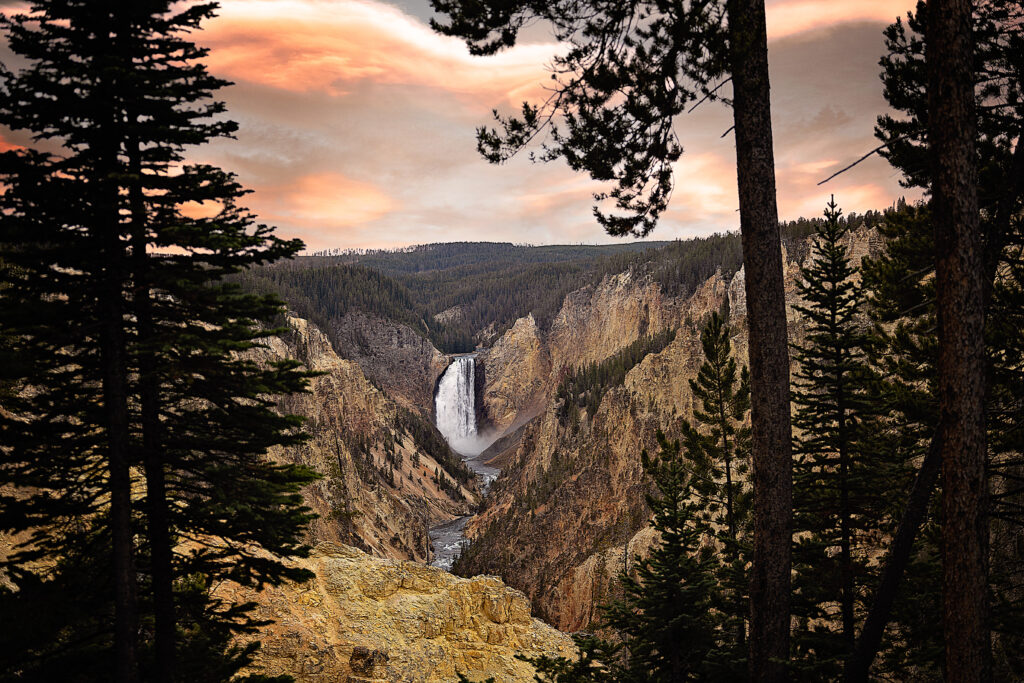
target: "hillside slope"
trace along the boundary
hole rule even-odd
[[[283,461],[308,465],[324,477],[304,490],[305,501],[320,517],[309,527],[312,541],[335,541],[355,545],[375,555],[400,559],[426,559],[428,527],[468,513],[478,496],[475,483],[459,457],[451,451],[431,423],[396,402],[369,381],[357,363],[340,358],[321,329],[302,318],[288,317],[289,335],[271,339],[259,353],[265,360],[297,359],[308,369],[322,374],[310,380],[310,393],[282,397],[278,402],[282,411],[303,416],[310,440],[301,446],[273,451],[272,456]]]

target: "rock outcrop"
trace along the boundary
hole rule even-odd
[[[483,385],[481,393],[483,414],[487,427],[503,434],[518,421],[542,410],[546,397],[551,364],[548,351],[542,339],[541,332],[532,315],[520,319],[488,349],[479,355],[478,361],[483,371]]]
[[[566,367],[574,368],[604,359],[643,336],[653,334],[667,327],[678,325],[682,302],[663,295],[659,285],[627,271],[607,278],[595,287],[585,287],[567,296],[552,323],[548,338],[548,346],[553,369],[557,372]]]
[[[485,370],[482,397],[485,418],[498,434],[508,434],[542,412],[551,401],[558,384],[567,370],[605,359],[640,338],[678,324],[682,302],[663,295],[658,285],[627,272],[604,278],[597,286],[588,286],[569,294],[548,330],[541,330],[531,314],[520,319],[488,349],[480,354],[479,361]]]
[[[309,559],[297,562],[315,573],[316,578],[305,584],[266,588],[258,594],[233,586],[222,588],[235,601],[252,599],[259,603],[258,614],[275,621],[258,635],[262,645],[251,672],[269,675],[291,674],[298,681],[362,682],[368,681],[420,683],[451,682],[462,672],[475,681],[493,677],[500,682],[533,681],[533,667],[514,656],[571,655],[576,651],[570,638],[531,616],[529,602],[521,592],[508,588],[497,577],[458,578],[444,571],[419,564],[373,558],[350,546],[325,542],[317,546]]]

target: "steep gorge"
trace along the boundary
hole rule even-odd
[[[651,487],[640,465],[640,450],[653,448],[657,428],[676,436],[680,419],[693,413],[689,383],[701,361],[699,329],[710,311],[730,309],[734,348],[741,359],[746,356],[744,274],[715,274],[686,296],[668,296],[655,279],[638,267],[570,293],[546,329],[530,315],[520,318],[488,347],[477,350],[473,364],[475,428],[501,438],[482,454],[504,469],[464,531],[474,541],[454,569],[461,575],[493,574],[524,593],[516,606],[567,632],[588,627],[597,615],[597,606],[616,592],[616,574],[656,542],[644,497]],[[410,329],[370,316],[353,316],[329,337],[304,319],[289,317],[290,334],[263,351],[267,360],[294,358],[321,375],[311,381],[311,393],[282,399],[281,409],[306,416],[311,440],[302,447],[276,453],[275,457],[309,465],[326,476],[307,490],[305,499],[321,515],[310,530],[311,541],[350,544],[375,557],[423,562],[428,559],[427,528],[467,517],[480,499],[480,489],[431,424],[438,381],[453,360]],[[467,584],[429,567],[389,564],[335,545],[322,547],[308,563],[318,576],[312,586],[279,588],[257,596],[263,615],[276,619],[260,661],[261,672],[288,671],[309,680],[442,680],[456,671],[482,671],[505,680],[529,680],[531,673],[510,657],[516,652],[564,652],[567,641],[519,616],[516,624],[492,619],[474,591],[509,591],[494,578]],[[674,339],[629,368],[621,382],[605,388],[596,407],[570,416],[561,407],[557,388],[566,376],[592,363],[606,362],[631,344],[666,329],[676,329]],[[396,572],[396,599],[371,595],[359,587],[370,575]],[[877,246],[875,234],[861,229],[850,237],[856,260]],[[360,671],[362,648],[388,655],[389,665]],[[787,294],[790,307],[795,301],[796,260],[787,259]],[[357,351],[334,340],[341,332],[360,342]],[[802,334],[791,308],[790,319],[795,340]],[[438,620],[446,626],[408,626]],[[807,254],[803,244],[792,251]]]
[[[465,528],[473,543],[455,567],[459,574],[495,573],[530,597],[536,614],[561,629],[572,631],[588,627],[596,613],[596,606],[614,591],[616,573],[654,541],[644,496],[651,489],[639,463],[642,449],[656,450],[654,435],[659,427],[670,437],[678,436],[680,418],[690,418],[693,408],[689,380],[695,376],[702,359],[699,337],[704,317],[726,306],[730,310],[734,350],[743,363],[747,352],[746,340],[744,271],[730,278],[717,272],[688,297],[665,297],[657,284],[636,273],[623,273],[568,295],[549,332],[536,331],[529,320],[522,319],[483,356],[488,380],[482,396],[496,424],[512,426],[533,418],[501,455],[506,468],[493,486],[482,511]],[[592,415],[584,411],[576,422],[560,414],[555,389],[568,371],[606,358],[643,336],[668,327],[678,328],[674,340],[660,352],[650,354],[626,374],[622,385],[609,387]],[[792,341],[802,338],[802,325],[794,310],[799,261],[786,257],[786,283]],[[859,229],[847,237],[855,262],[879,246],[877,234]],[[806,244],[796,244],[793,252],[806,255]],[[516,405],[512,397],[527,397]]]
[[[301,446],[274,451],[274,458],[310,466],[323,477],[305,490],[306,503],[320,516],[310,527],[311,540],[343,542],[356,546],[376,556],[400,559],[425,560],[428,555],[427,528],[468,513],[480,494],[471,474],[424,418],[391,398],[389,394],[372,384],[356,362],[340,358],[322,331],[304,319],[288,316],[289,334],[270,340],[261,353],[265,360],[295,359],[319,375],[310,379],[309,392],[280,398],[280,410],[302,416],[311,439]]]

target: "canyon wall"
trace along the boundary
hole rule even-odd
[[[323,476],[303,491],[306,502],[319,516],[309,527],[312,541],[337,541],[357,546],[375,555],[399,559],[427,559],[427,527],[467,514],[479,496],[473,481],[457,481],[457,475],[469,473],[459,463],[457,468],[445,460],[451,453],[427,420],[396,401],[369,381],[357,363],[340,358],[323,332],[302,318],[288,317],[289,334],[266,341],[268,347],[258,353],[266,360],[297,359],[308,369],[322,374],[310,379],[309,392],[280,398],[279,409],[306,418],[304,429],[312,437],[302,446],[275,449],[272,454],[278,460],[307,465]],[[438,475],[451,486],[438,485]]]
[[[351,312],[331,322],[330,337],[339,356],[357,363],[366,376],[386,391],[389,396],[408,409],[418,412],[428,418],[432,415],[432,397],[437,380],[448,365],[448,359],[420,334],[403,324],[358,312]]]
[[[747,358],[745,282],[743,269],[730,278],[717,273],[684,299],[664,297],[658,285],[628,272],[568,295],[548,334],[527,335],[530,325],[521,321],[494,346],[508,342],[518,353],[505,353],[505,370],[484,391],[485,401],[511,425],[519,419],[507,397],[507,386],[528,387],[544,396],[538,416],[523,429],[514,444],[505,446],[503,475],[493,484],[483,511],[466,526],[474,542],[455,568],[461,574],[495,573],[530,597],[537,615],[568,632],[588,627],[598,612],[597,606],[615,593],[617,573],[654,542],[645,495],[653,489],[640,464],[642,450],[657,451],[655,433],[659,428],[672,439],[680,434],[680,420],[692,418],[693,402],[689,384],[704,359],[699,335],[707,315],[728,306],[734,352],[742,365]],[[661,351],[647,356],[628,372],[623,383],[609,389],[592,415],[583,412],[577,422],[562,417],[554,393],[566,370],[605,359],[637,339],[668,327],[677,328],[675,339]],[[783,254],[791,341],[803,339],[803,324],[793,308],[799,298],[795,286],[800,264]],[[847,237],[855,263],[881,245],[876,234],[862,229]],[[800,244],[793,250],[805,256],[808,245]]]

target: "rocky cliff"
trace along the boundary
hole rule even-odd
[[[269,340],[262,354],[267,360],[297,359],[307,368],[322,374],[311,379],[310,392],[281,398],[280,409],[304,417],[311,440],[298,447],[276,450],[272,455],[280,460],[308,465],[324,477],[304,491],[307,504],[320,515],[309,528],[312,541],[335,541],[353,544],[377,556],[401,559],[424,559],[427,555],[427,527],[467,513],[478,495],[469,473],[427,421],[391,398],[371,383],[356,362],[340,358],[322,331],[304,319],[289,317],[290,334]]]
[[[358,312],[352,312],[331,323],[330,337],[339,356],[357,363],[366,376],[386,391],[388,395],[407,408],[428,417],[433,413],[433,392],[438,378],[448,365],[448,359],[425,338],[406,325]]]
[[[488,349],[482,352],[477,359],[482,372],[481,405],[485,428],[504,433],[519,421],[523,421],[542,410],[548,389],[551,361],[549,350],[543,342],[541,331],[532,315],[520,319]]]
[[[649,515],[644,496],[651,489],[639,463],[642,449],[656,449],[654,435],[659,427],[671,434],[678,429],[678,419],[693,409],[687,378],[695,376],[700,361],[699,322],[703,316],[720,307],[728,286],[719,274],[674,311],[679,328],[675,340],[660,353],[649,355],[628,373],[623,385],[610,388],[593,415],[585,414],[575,426],[561,417],[552,391],[542,415],[525,429],[520,442],[501,477],[493,485],[483,513],[471,521],[467,531],[475,540],[458,567],[460,573],[495,573],[530,596],[537,614],[562,630],[579,630],[589,625],[597,603],[609,596],[613,577],[622,565],[622,547],[646,526]],[[648,288],[641,286],[621,290],[621,302],[603,293],[597,306],[579,296],[567,298],[563,313],[573,313],[584,334],[589,327],[595,339],[606,339],[605,354],[618,350],[612,335],[600,335],[600,326],[618,327],[624,346],[648,329],[639,317],[646,310],[634,296]],[[565,339],[555,339],[564,346],[552,354],[564,367],[603,358],[581,346],[577,354]],[[657,306],[647,305],[647,313],[671,308],[654,296]],[[630,316],[615,314],[620,302],[633,312]],[[658,323],[668,323],[670,318],[655,318]],[[555,386],[557,374],[545,384]]]
[[[541,330],[531,314],[520,319],[480,355],[479,360],[484,369],[482,399],[485,417],[499,434],[511,432],[542,412],[552,399],[554,390],[566,371],[606,358],[641,337],[675,325],[682,305],[680,301],[663,296],[658,285],[626,272],[604,278],[599,285],[585,287],[568,295],[548,330]]]
[[[744,271],[728,279],[718,272],[688,297],[675,299],[663,296],[657,284],[628,272],[568,296],[550,331],[533,342],[524,322],[511,347],[526,350],[504,356],[514,358],[542,357],[545,363],[509,362],[495,387],[542,385],[544,398],[541,414],[523,429],[517,444],[502,455],[508,466],[492,487],[483,512],[466,527],[474,542],[456,567],[461,574],[494,573],[529,596],[537,614],[563,630],[580,630],[592,622],[597,606],[615,589],[614,575],[653,542],[644,495],[651,487],[639,464],[642,449],[656,450],[654,435],[659,427],[671,437],[678,435],[680,419],[692,417],[693,401],[689,385],[703,359],[699,337],[705,316],[726,306],[730,309],[734,351],[743,364],[747,355]],[[660,352],[650,354],[629,371],[621,385],[609,389],[592,415],[584,412],[577,421],[566,420],[553,393],[566,369],[601,360],[642,336],[667,327],[677,328],[676,338]],[[786,255],[786,282],[792,340],[802,339],[802,324],[792,308],[798,297],[795,284],[800,264]],[[876,234],[861,230],[848,237],[855,260],[880,246]],[[507,390],[493,391],[488,385],[483,392],[491,407],[508,409]],[[537,368],[537,374],[519,374],[517,368]],[[806,255],[806,245],[798,245],[797,254]],[[506,416],[504,422],[516,423],[515,416]]]
[[[533,680],[533,667],[514,656],[572,655],[574,648],[570,638],[532,617],[526,597],[494,577],[458,578],[444,571],[419,564],[373,558],[350,546],[327,543],[318,545],[309,559],[298,561],[317,576],[306,584],[268,588],[257,594],[231,585],[220,589],[236,601],[254,600],[259,603],[258,614],[275,621],[258,635],[262,645],[252,672],[272,675],[290,674],[300,681],[448,683],[462,672],[475,681],[493,677],[501,683]]]

